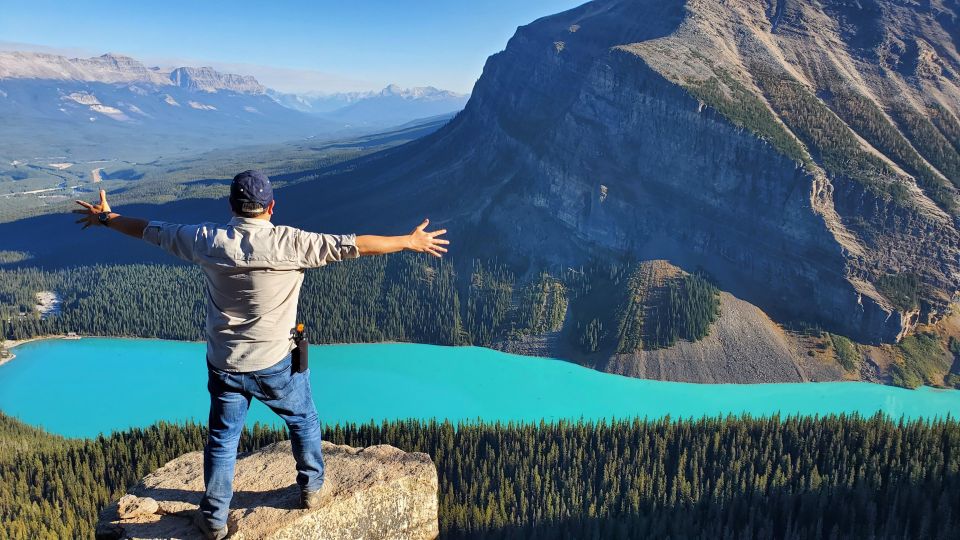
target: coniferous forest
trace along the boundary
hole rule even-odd
[[[707,336],[722,311],[719,290],[705,273],[686,273],[662,261],[622,263],[591,262],[583,267],[518,271],[496,261],[437,259],[410,254],[347,261],[306,273],[298,311],[312,343],[357,343],[391,341],[498,347],[525,336],[558,333],[575,352],[600,356],[671,347],[680,340],[697,341]],[[199,268],[180,265],[135,264],[83,266],[48,270],[32,267],[0,269],[0,341],[65,334],[204,340],[204,280]],[[912,388],[944,380],[949,387],[959,385],[958,362],[951,365],[942,337],[918,333],[897,345],[903,362],[891,368],[892,384]],[[906,306],[916,302],[918,282],[915,274],[885,275],[876,285],[884,294]],[[853,344],[841,336],[829,338],[839,362],[848,370],[857,368],[859,355]],[[44,314],[36,309],[38,291],[54,291],[60,301],[56,311]],[[814,334],[824,337],[818,326]]]
[[[895,422],[879,415],[868,419],[841,416],[821,418],[741,418],[580,423],[565,422],[535,425],[462,424],[410,421],[327,428],[325,438],[336,443],[360,446],[382,443],[429,454],[438,468],[441,537],[455,539],[572,538],[583,539],[672,538],[735,539],[868,538],[957,539],[960,523],[960,425],[955,420]],[[66,439],[39,431],[0,413],[0,539],[91,538],[98,511],[148,472],[180,454],[202,448],[205,436],[203,426],[162,424],[89,439]],[[287,437],[283,431],[257,426],[243,436],[241,447],[245,452]]]
[[[670,347],[677,339],[697,340],[706,336],[720,309],[717,289],[701,275],[679,274],[658,285],[658,295],[648,294],[641,308],[656,307],[657,316],[645,316],[647,309],[635,310],[636,275],[643,273],[642,264],[592,264],[586,268],[539,272],[523,277],[498,262],[473,260],[464,268],[457,268],[450,259],[432,260],[422,256],[408,254],[349,261],[306,273],[299,309],[312,343],[408,341],[446,345],[490,345],[510,337],[564,330],[571,343],[587,353],[603,350],[625,352],[642,348]],[[204,282],[199,268],[176,265],[114,265],[76,267],[49,271],[35,268],[0,270],[0,320],[3,324],[3,337],[13,340],[72,332],[83,335],[124,336],[188,340],[203,340]],[[37,291],[55,291],[61,302],[58,313],[43,316],[35,310]],[[628,342],[616,339],[620,335],[637,335]],[[570,323],[564,328],[569,309]]]

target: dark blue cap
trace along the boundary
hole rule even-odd
[[[235,176],[231,185],[230,198],[231,206],[237,211],[239,211],[243,203],[258,203],[265,207],[273,200],[273,193],[271,184],[269,179],[262,171],[254,170],[248,170],[240,173]]]

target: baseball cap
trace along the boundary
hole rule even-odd
[[[230,202],[234,210],[238,210],[242,207],[243,203],[257,203],[265,207],[273,200],[273,193],[269,178],[262,171],[256,170],[247,170],[236,175],[232,181],[230,193]]]

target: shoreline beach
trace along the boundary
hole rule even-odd
[[[4,342],[4,346],[10,354],[10,356],[5,358],[0,358],[0,367],[16,358],[16,354],[12,351],[17,347],[32,342],[53,339],[79,339],[81,336],[74,337],[70,337],[66,335],[47,335],[43,336],[38,336],[21,340],[7,340]]]

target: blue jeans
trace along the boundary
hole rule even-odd
[[[313,400],[308,370],[303,373],[292,373],[290,354],[273,366],[257,371],[245,373],[226,372],[208,365],[208,388],[211,398],[208,441],[204,451],[204,477],[206,490],[199,507],[210,526],[218,528],[226,525],[230,502],[233,495],[233,483],[238,444],[252,396],[256,397],[282,418],[288,426],[297,470],[297,482],[301,489],[312,491],[321,489],[324,477],[324,463],[321,451],[321,431],[316,407]]]

